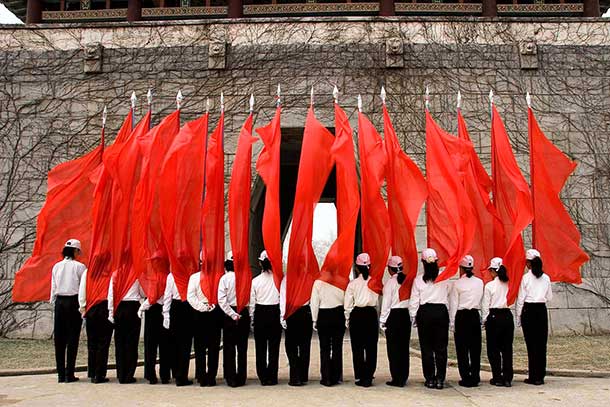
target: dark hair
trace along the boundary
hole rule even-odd
[[[388,266],[388,269],[397,275],[397,281],[399,285],[402,285],[406,278],[406,276],[403,272],[402,269],[397,268]]]
[[[474,275],[472,267],[463,267],[464,270],[467,277],[470,278]]]
[[[438,276],[439,272],[439,270],[438,264],[436,261],[431,263],[427,263],[426,261],[423,261],[424,272],[423,276],[423,280],[424,282],[433,281],[433,283]]]
[[[496,273],[500,281],[504,282],[508,282],[509,280],[506,267],[503,265],[501,265],[496,271]]]
[[[62,251],[62,256],[70,259],[74,259],[76,254],[76,251],[79,250],[75,247],[64,247]]]
[[[363,265],[356,265],[356,277],[359,277],[357,276],[362,275],[364,280],[368,280],[370,271],[369,266]]]
[[[544,272],[542,268],[543,264],[541,259],[540,257],[536,257],[531,260],[530,261],[531,271],[536,278],[540,278],[543,274]]]
[[[225,260],[224,265],[225,269],[228,271],[234,271],[234,264],[233,260],[228,259],[230,260]]]
[[[272,270],[272,266],[271,262],[269,258],[266,258],[262,260],[259,260],[262,268],[262,272],[271,272]]]

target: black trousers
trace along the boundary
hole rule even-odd
[[[85,316],[86,322],[88,357],[88,377],[99,380],[105,378],[107,373],[109,349],[113,331],[113,326],[108,319],[108,302],[105,300],[93,306],[92,306]]]
[[[344,308],[341,306],[335,308],[325,309],[320,309],[318,315],[317,326],[320,345],[320,359],[321,383],[327,385],[333,385],[342,381],[343,369],[343,342],[345,331],[345,323]]]
[[[408,381],[410,366],[410,358],[409,351],[411,331],[411,323],[408,308],[396,308],[391,310],[386,323],[386,330],[385,334],[390,372],[392,380],[397,383],[404,384]]]
[[[528,375],[530,380],[535,381],[544,381],[546,373],[546,362],[548,331],[548,317],[546,305],[543,303],[525,303],[521,317],[521,321],[528,354]]]
[[[282,328],[280,322],[280,311],[279,304],[273,305],[266,305],[256,304],[254,312],[254,334],[256,354],[256,369],[258,378],[262,384],[277,384],[278,380],[279,358],[279,351],[281,339]]]
[[[122,301],[119,305],[114,316],[115,326],[115,353],[117,376],[120,383],[125,383],[133,379],[137,365],[138,355],[138,347],[141,325],[141,321],[137,314],[140,304],[138,301]]]
[[[223,312],[218,306],[210,312],[200,312],[193,309],[194,321],[194,339],[196,380],[201,384],[205,384],[214,383],[218,372],[219,359]]]
[[[169,352],[169,334],[166,329],[162,327],[163,321],[162,308],[162,304],[154,304],[145,312],[144,339],[145,365],[144,370],[144,378],[150,381],[157,379],[156,371],[157,351],[159,356],[159,376],[164,381],[169,381],[171,376],[170,368],[171,356]]]
[[[477,385],[480,381],[481,334],[480,318],[479,309],[463,309],[456,312],[454,335],[458,367],[461,379],[466,382]]]
[[[367,307],[355,307],[352,311],[350,316],[349,327],[355,379],[365,383],[372,383],[377,363],[377,355],[378,337],[379,335],[377,313],[374,307],[371,306]]]
[[[56,296],[54,309],[55,313],[54,320],[54,338],[56,365],[59,380],[63,380],[74,377],[74,373],[82,322],[77,295],[71,296]]]
[[[250,318],[248,309],[246,308],[240,313],[241,317],[238,321],[235,321],[225,314],[223,328],[223,371],[225,380],[229,386],[236,387],[245,385],[247,377],[247,359],[248,339],[250,327]]]
[[[287,328],[285,332],[285,348],[289,363],[289,384],[307,383],[308,379],[310,359],[310,353],[312,333],[312,323],[311,310],[308,304],[301,307],[286,319]]]
[[[420,306],[416,316],[420,346],[422,357],[422,365],[424,377],[426,381],[445,381],[446,376],[449,317],[447,307],[443,304],[434,304],[428,303]]]
[[[510,309],[491,309],[486,321],[487,349],[488,360],[491,366],[493,380],[498,381],[506,381],[511,382],[513,378],[513,358],[512,349],[514,333],[514,323],[512,314]]]
[[[172,375],[175,379],[177,385],[182,384],[188,381],[188,377],[191,351],[193,339],[193,334],[192,325],[193,319],[191,306],[186,301],[172,300],[170,311],[170,327],[169,331],[170,343],[170,352],[173,356],[171,364]]]

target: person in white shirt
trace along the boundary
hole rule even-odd
[[[507,304],[507,295],[509,290],[507,270],[501,258],[496,257],[491,259],[489,267],[493,280],[485,285],[482,306],[482,321],[486,329],[488,359],[492,370],[492,378],[489,383],[496,386],[511,387],[513,376],[513,356],[512,349],[514,334],[514,325],[513,316]]]
[[[251,294],[249,306],[255,342],[256,358],[256,369],[258,378],[263,386],[274,385],[278,384],[279,352],[282,329],[280,322],[280,308],[279,304],[280,298],[279,292],[275,284],[271,263],[265,250],[258,257],[261,273],[253,279],[251,287]]]
[[[453,283],[449,298],[450,322],[450,329],[454,331],[454,335],[458,367],[461,379],[459,385],[465,387],[477,387],[480,381],[480,362],[482,341],[481,336],[481,317],[479,312],[484,288],[484,282],[473,274],[474,262],[473,256],[467,255],[460,262],[460,278]]]
[[[377,362],[377,349],[379,332],[378,325],[378,319],[376,307],[378,302],[378,294],[371,290],[368,285],[369,281],[370,257],[367,253],[360,253],[356,259],[355,278],[348,284],[345,294],[344,304],[346,324],[349,328],[354,370],[357,386],[368,387],[372,385]]]
[[[313,323],[313,329],[317,330],[320,344],[320,364],[321,378],[320,383],[325,386],[332,386],[338,384],[342,381],[343,369],[342,358],[343,360],[343,342],[345,331],[344,301],[345,293],[344,289],[318,279],[313,284],[310,302],[311,312]]]
[[[222,315],[218,314],[216,305],[210,303],[208,299],[204,294],[201,287],[201,271],[191,275],[188,283],[187,300],[192,308],[193,321],[195,360],[195,377],[201,387],[212,387],[216,385],[216,378],[218,370],[218,365],[220,349]],[[206,363],[206,354],[207,356],[207,366]]]
[[[218,304],[224,313],[223,328],[223,372],[226,383],[231,387],[239,387],[245,385],[247,377],[247,357],[248,339],[250,328],[250,317],[248,308],[246,306],[239,314],[237,310],[236,285],[233,260],[231,256],[224,262],[225,274],[220,278],[218,286]]]
[[[66,242],[62,251],[63,260],[53,265],[51,283],[50,302],[54,307],[54,339],[56,363],[58,375],[58,382],[74,382],[80,379],[74,375],[82,321],[82,317],[79,311],[79,304],[78,297],[81,279],[86,270],[86,266],[75,259],[81,252],[81,242],[75,239],[71,239]]]
[[[423,371],[426,388],[443,389],[446,376],[449,317],[447,306],[448,300],[449,284],[447,280],[436,282],[439,273],[438,258],[434,249],[428,248],[423,250],[421,255],[424,272],[416,277],[413,283],[409,306],[410,317],[417,327],[420,346]]]
[[[401,257],[397,256],[391,256],[388,262],[388,270],[390,277],[384,285],[383,291],[382,306],[380,316],[380,329],[385,332],[388,359],[391,377],[390,381],[386,382],[387,385],[397,387],[404,387],[408,379],[410,366],[409,344],[411,333],[411,323],[408,310],[409,300],[407,299],[401,301],[399,292],[402,285],[405,281],[406,277],[403,273],[403,262]]]
[[[289,316],[285,318],[286,312],[286,295],[287,277],[285,274],[280,286],[280,322],[285,331],[285,349],[289,364],[289,386],[304,386],[308,381],[308,377],[310,361],[311,342],[312,336],[312,315],[309,302],[299,308]]]
[[[177,387],[192,385],[193,383],[189,378],[190,357],[193,339],[192,319],[192,309],[186,299],[183,300],[175,281],[174,275],[170,272],[167,277],[165,289],[163,297],[163,327],[169,330],[169,341],[170,354],[172,358],[171,369]]]
[[[87,310],[87,304],[86,291],[88,271],[86,269],[82,276],[80,284],[78,297],[81,315],[85,318],[87,338],[88,358],[88,376],[93,384],[99,384],[108,382],[107,373],[109,350],[110,345],[114,328],[112,323],[108,320],[108,309],[107,298],[93,305]]]
[[[528,377],[524,383],[535,385],[543,385],[546,372],[546,360],[548,333],[548,317],[546,303],[552,299],[552,291],[550,278],[543,270],[543,265],[538,249],[529,249],[526,253],[526,265],[529,270],[523,277],[521,283],[516,305],[517,323],[522,326],[524,337],[526,343],[528,356]]]
[[[115,271],[110,280],[108,295],[108,309],[109,315],[108,320],[114,323],[115,327],[115,354],[117,377],[120,384],[128,384],[137,382],[134,376],[137,367],[138,353],[138,348],[141,326],[141,321],[137,314],[145,295],[137,279],[125,294],[114,311],[114,293],[116,288],[115,283],[117,277]]]

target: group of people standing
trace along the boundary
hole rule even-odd
[[[469,254],[460,261],[460,279],[438,281],[439,267],[436,252],[429,248],[422,252],[423,273],[413,280],[410,298],[401,300],[398,292],[406,280],[401,257],[391,256],[387,265],[390,278],[384,283],[381,310],[378,317],[379,295],[369,287],[371,260],[367,253],[360,253],[356,259],[353,278],[344,290],[321,279],[314,281],[310,301],[285,318],[286,304],[286,276],[278,289],[274,280],[271,263],[265,250],[258,257],[261,272],[252,282],[249,306],[238,312],[233,258],[230,252],[224,264],[225,274],[218,280],[218,305],[210,303],[201,289],[201,274],[196,273],[189,277],[187,299],[182,299],[171,272],[167,276],[164,295],[151,305],[136,280],[115,311],[111,278],[107,300],[86,309],[86,267],[75,259],[80,251],[80,241],[70,238],[63,250],[64,259],[53,266],[51,300],[55,307],[54,333],[58,378],[59,382],[77,382],[74,372],[82,319],[85,318],[88,341],[88,376],[93,383],[107,383],[108,353],[113,330],[115,336],[117,377],[120,383],[133,383],[137,362],[141,320],[145,319],[144,337],[145,359],[144,377],[150,384],[175,382],[177,386],[191,385],[189,370],[192,347],[195,352],[195,379],[202,386],[216,386],[221,339],[223,355],[223,375],[227,385],[238,388],[246,383],[248,337],[251,329],[254,333],[257,376],[264,387],[278,384],[279,353],[282,331],[285,330],[285,348],[289,363],[289,386],[301,386],[308,383],[312,332],[317,330],[320,346],[320,383],[326,387],[343,383],[343,342],[345,331],[349,330],[356,386],[371,387],[376,372],[379,331],[385,332],[391,380],[385,384],[404,388],[409,377],[409,344],[412,327],[417,328],[426,388],[441,389],[445,387],[449,331],[454,333],[461,387],[475,387],[480,383],[481,327],[486,330],[488,359],[492,369],[491,385],[510,387],[513,379],[512,348],[514,329],[513,315],[507,303],[508,275],[501,258],[492,258],[488,269],[493,279],[486,285],[474,272],[474,260]],[[547,303],[552,297],[550,278],[543,272],[540,252],[531,248],[526,254],[528,272],[523,277],[516,304],[516,324],[522,326],[528,352],[529,377],[524,382],[535,385],[543,384],[546,371],[546,348],[548,333]],[[159,354],[159,379],[155,370]]]

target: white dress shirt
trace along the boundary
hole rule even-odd
[[[484,324],[489,314],[490,309],[495,308],[499,309],[504,308],[508,308],[507,301],[507,296],[509,289],[508,283],[500,281],[499,277],[495,277],[492,281],[486,284],[485,286],[482,304],[482,320]]]
[[[219,279],[218,292],[218,304],[225,314],[233,319],[239,314],[231,308],[237,306],[236,293],[235,272],[227,272]]]
[[[551,281],[547,274],[543,274],[537,279],[530,270],[523,277],[521,282],[516,304],[516,313],[518,317],[521,317],[523,307],[525,303],[546,303],[552,299],[552,294]]]
[[[169,324],[170,318],[171,303],[174,300],[182,301],[178,290],[172,273],[170,272],[167,277],[166,281],[166,285],[163,297],[163,307],[162,311],[164,319],[164,321],[167,321],[167,325]]]
[[[316,280],[313,284],[310,303],[312,317],[312,321],[316,322],[318,318],[319,309],[330,309],[339,307],[344,305],[345,291],[333,285],[321,280]]]
[[[250,316],[253,317],[256,304],[264,305],[278,305],[280,301],[280,294],[274,282],[274,275],[270,272],[262,272],[252,280],[249,308]]]
[[[50,298],[50,303],[54,304],[56,296],[71,296],[79,294],[80,283],[82,276],[86,269],[85,265],[73,259],[67,257],[54,265],[52,271]]]
[[[361,275],[351,281],[346,288],[344,301],[345,315],[346,320],[349,320],[349,317],[354,307],[364,307],[371,306],[376,307],[378,300],[378,294],[374,292],[367,286],[370,279],[364,280],[363,276]]]
[[[78,296],[79,306],[82,313],[86,307],[86,286],[87,274],[87,270],[85,270],[82,275],[81,278],[79,286]]]
[[[412,320],[416,318],[417,313],[420,306],[426,304],[441,304],[448,305],[448,296],[450,285],[449,280],[444,280],[440,282],[434,282],[432,281],[424,282],[422,273],[415,278],[413,283],[410,300],[409,309],[410,316]]]
[[[136,279],[125,295],[121,302],[126,301],[135,301],[142,302],[146,295],[144,293],[138,280]],[[111,276],[110,282],[107,299],[108,299],[108,303],[109,317],[113,317],[114,307],[114,303],[113,284],[114,276]]]
[[[454,281],[449,297],[450,325],[454,327],[455,318],[457,311],[460,310],[480,309],[484,288],[484,282],[479,278],[474,276],[468,277],[464,273],[458,280]]]
[[[207,312],[211,311],[216,307],[212,304],[210,304],[207,298],[203,293],[201,287],[201,272],[198,272],[191,275],[189,279],[187,293],[187,300],[191,307],[197,311],[202,312]]]
[[[388,279],[384,285],[383,290],[383,294],[381,311],[379,320],[380,324],[385,324],[389,316],[391,309],[409,308],[409,299],[400,301],[399,294],[399,290],[401,286],[397,280],[398,275],[394,274]]]

